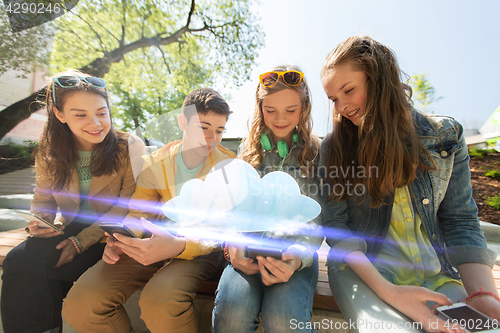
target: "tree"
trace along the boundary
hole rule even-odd
[[[412,88],[413,92],[412,99],[416,100],[419,104],[423,112],[427,112],[428,108],[433,114],[433,110],[428,107],[433,103],[439,101],[443,97],[435,97],[435,89],[432,85],[427,78],[428,73],[427,71],[422,74],[416,74],[411,77],[409,82]]]
[[[55,72],[68,67],[77,68],[92,75],[103,77],[110,83],[110,90],[126,126],[131,128],[152,115],[168,111],[170,101],[179,101],[194,87],[212,83],[216,80],[239,85],[249,78],[250,69],[255,60],[257,51],[263,44],[263,34],[250,10],[250,0],[192,0],[188,3],[171,0],[110,0],[99,2],[88,0],[82,0],[73,11],[53,21],[55,34],[51,60],[51,71]],[[37,97],[45,95],[42,90],[0,111],[0,138],[18,123],[31,115],[30,105],[36,103]],[[146,107],[150,114],[142,115]],[[39,104],[31,109],[36,110]]]
[[[10,26],[5,8],[0,6],[0,76],[9,70],[21,71],[23,76],[35,70],[34,66],[47,67],[49,63],[50,43],[52,36],[51,30],[45,25],[22,31],[16,33],[12,32]]]
[[[113,115],[122,121],[122,129],[126,130],[142,127],[146,124],[155,123],[164,125],[165,120],[172,117],[162,117],[160,122],[158,117],[166,112],[180,108],[186,95],[194,89],[203,86],[209,86],[213,84],[212,73],[207,67],[203,59],[198,57],[203,53],[196,52],[189,56],[183,49],[172,53],[171,65],[165,65],[163,58],[155,53],[155,49],[151,48],[128,54],[123,61],[113,66],[109,73],[105,76],[112,96]],[[150,137],[160,139],[165,142],[169,142],[179,137],[166,129],[147,133]],[[172,122],[177,123],[175,116]]]
[[[36,66],[43,67],[47,67],[49,63],[49,58],[50,42],[52,37],[51,29],[46,26],[40,26],[15,33],[11,32],[10,25],[4,8],[0,5],[0,76],[9,70],[20,71],[18,76],[22,77],[31,72],[35,71]],[[33,94],[30,98],[25,99],[14,104],[0,112],[0,139],[17,124],[30,116],[29,111],[23,113],[18,110],[28,110],[37,95]]]

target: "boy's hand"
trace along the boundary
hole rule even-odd
[[[301,260],[295,252],[287,251],[282,254],[282,260],[278,260],[274,258],[270,257],[265,258],[261,256],[257,256],[258,263],[262,278],[262,282],[267,286],[277,283],[283,283],[288,281],[293,274],[302,264]]]
[[[228,250],[232,266],[236,269],[242,272],[247,275],[251,275],[259,273],[259,267],[257,263],[254,263],[254,260],[249,258],[245,257],[245,249],[244,247],[228,245]]]
[[[187,243],[184,238],[171,235],[168,231],[151,223],[143,218],[141,218],[141,223],[144,228],[152,232],[152,238],[140,239],[134,238],[115,233],[113,235],[118,242],[115,242],[116,247],[138,262],[144,265],[149,265],[164,260],[174,258],[183,252]]]
[[[117,241],[106,232],[105,231],[105,235],[108,236],[107,240],[107,244],[104,250],[102,260],[109,264],[114,264],[120,259],[120,255],[124,253],[121,249],[116,246]]]

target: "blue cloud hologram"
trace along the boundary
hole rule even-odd
[[[321,211],[320,205],[314,200],[305,196],[301,195],[299,187],[294,178],[286,173],[277,171],[269,173],[261,179],[256,170],[249,164],[241,160],[224,160],[213,167],[204,181],[197,179],[193,179],[185,183],[181,190],[180,195],[168,201],[163,207],[163,211],[167,217],[179,223],[181,228],[188,227],[198,227],[240,232],[287,230],[297,227],[315,218]]]

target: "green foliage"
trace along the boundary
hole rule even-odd
[[[122,130],[134,129],[145,124],[156,123],[154,119],[163,114],[180,108],[187,94],[194,89],[213,84],[212,72],[203,66],[203,59],[199,59],[202,54],[197,52],[190,56],[183,48],[174,53],[171,62],[168,67],[164,64],[162,57],[158,55],[159,50],[151,48],[127,54],[122,62],[113,65],[106,77],[112,96],[113,114],[123,121]],[[166,134],[153,137],[166,142],[171,141]],[[172,117],[163,117],[162,120],[169,119]],[[177,127],[175,118],[173,124]],[[170,45],[164,48],[175,47]],[[152,138],[152,133],[147,133]]]
[[[473,148],[469,148],[468,153],[469,151],[469,156],[472,157],[482,158],[490,154],[494,154],[498,152],[494,149],[487,149]]]
[[[10,150],[15,158],[20,158],[26,160],[32,159],[31,158],[31,153],[36,146],[37,146],[37,142],[30,141],[26,140],[24,144],[15,144],[9,141],[8,145]]]
[[[198,0],[188,25],[188,18],[191,8],[191,1],[163,0],[139,0],[135,1],[109,0],[105,1],[81,0],[73,11],[55,20],[55,36],[50,63],[52,74],[71,68],[83,68],[99,58],[109,60],[110,69],[104,77],[108,84],[114,117],[118,118],[116,123],[120,129],[129,130],[151,124],[151,130],[161,137],[154,137],[168,143],[170,137],[178,136],[174,129],[162,130],[157,128],[159,123],[170,121],[171,128],[176,127],[176,117],[158,117],[173,110],[179,109],[186,95],[194,89],[206,86],[212,86],[217,82],[239,86],[248,79],[259,48],[263,45],[263,33],[250,9],[251,0]],[[161,44],[157,42],[168,37],[173,39]]]
[[[171,142],[177,140],[182,139],[182,132],[178,126],[177,121],[177,117],[181,112],[181,108],[161,115],[155,118],[148,122],[143,128],[145,137],[158,139],[165,143]]]
[[[500,171],[495,169],[491,170],[488,170],[485,174],[485,176],[495,178],[500,178]]]
[[[469,148],[468,152],[470,157],[472,157],[483,158],[484,156],[483,150],[478,148]]]
[[[496,210],[500,210],[500,194],[496,194],[498,195],[491,197],[487,196],[486,204],[490,206],[494,209]]]
[[[418,103],[422,109],[422,111],[426,112],[430,110],[432,114],[434,112],[428,108],[433,103],[443,98],[441,97],[435,97],[435,89],[432,85],[427,78],[428,72],[424,72],[426,73],[413,75],[410,79],[409,84],[411,85],[413,92],[412,99]]]
[[[50,24],[46,24],[15,33],[11,32],[9,20],[4,6],[0,4],[0,76],[9,70],[21,71],[20,77],[26,77],[25,75],[35,70],[36,66],[41,67],[47,67],[49,62],[49,46],[52,35]]]

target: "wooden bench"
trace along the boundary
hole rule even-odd
[[[328,310],[338,312],[340,311],[337,305],[329,287],[326,263],[327,250],[325,249],[318,250],[319,260],[319,276],[314,299],[313,307],[317,309]],[[0,232],[0,266],[2,263],[7,253],[14,247],[26,239],[27,235],[24,229],[16,229],[14,230]],[[204,295],[213,296],[217,287],[218,280],[213,279],[203,283],[197,293]],[[500,266],[495,265],[493,269],[493,274],[497,288],[500,293]]]
[[[314,299],[313,307],[318,309],[334,311],[340,311],[332,295],[328,282],[326,262],[327,251],[323,249],[318,250],[319,260],[319,276]],[[9,230],[11,231],[0,232],[0,266],[2,263],[7,253],[14,247],[26,239],[27,235],[24,229]],[[212,279],[203,283],[198,291],[198,293],[203,295],[214,296],[218,281],[216,279]]]
[[[319,259],[319,277],[316,289],[313,306],[320,313],[320,316],[332,315],[333,320],[339,320],[337,318],[342,318],[340,311],[331,293],[328,282],[326,262],[327,250],[323,248],[318,251]],[[201,296],[197,297],[197,302],[204,302],[200,308],[197,313],[200,328],[200,332],[206,333],[210,332],[211,310],[211,304],[213,307],[213,299],[217,285],[217,279],[204,282],[197,293]],[[3,232],[0,232],[0,265],[2,264],[6,254],[14,247],[27,238],[24,229],[17,229]],[[139,332],[146,332],[145,324],[139,318],[140,310],[138,304],[139,295],[134,294],[129,301],[125,305],[131,317],[133,327]],[[500,293],[500,267],[495,264],[493,272],[497,288]],[[70,333],[77,333],[70,327],[66,327],[65,332]],[[258,332],[264,332],[260,326]]]
[[[0,265],[2,265],[5,257],[10,250],[19,244],[27,238],[27,232],[22,228],[20,229],[10,230],[8,231],[0,232]]]

